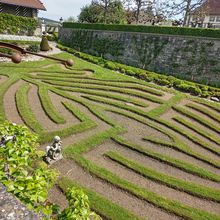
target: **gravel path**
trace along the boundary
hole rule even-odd
[[[49,44],[52,49],[52,50],[46,52],[42,51],[41,51],[37,54],[48,55],[48,56],[61,53],[61,50],[56,47],[56,43],[52,42],[49,42]],[[30,54],[27,55],[22,57],[22,62],[36,61],[43,60],[44,58],[32,55],[28,55]],[[0,62],[11,62],[11,59],[7,58],[0,57]]]

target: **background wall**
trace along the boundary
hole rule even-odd
[[[61,28],[59,32],[61,43],[65,45],[86,53],[97,56],[101,56],[106,59],[141,68],[160,73],[171,74],[183,79],[192,80],[197,82],[208,83],[212,85],[220,85],[220,40],[212,38],[205,38],[182,36],[177,36],[142,33],[125,32],[101,30],[89,30],[66,28]]]

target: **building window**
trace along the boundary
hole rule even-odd
[[[209,20],[210,22],[214,22],[215,20],[215,16],[210,16]]]
[[[220,16],[217,16],[216,21],[219,22],[220,22]]]

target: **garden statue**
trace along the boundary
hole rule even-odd
[[[0,141],[0,147],[2,147],[6,145],[9,141],[11,141],[15,142],[16,140],[16,136],[15,135],[11,136],[3,135]]]
[[[59,136],[55,136],[53,141],[52,145],[46,147],[46,153],[45,160],[48,164],[52,164],[52,163],[57,161],[63,158],[61,151],[61,146],[62,142]]]

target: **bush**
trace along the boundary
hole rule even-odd
[[[42,39],[40,46],[40,50],[43,51],[49,51],[50,49],[50,47],[48,43],[47,37],[44,35],[43,34]]]
[[[136,74],[134,71],[130,70],[126,70],[125,72],[126,74],[131,76],[135,76]]]
[[[30,45],[25,49],[30,52],[35,52],[36,53],[40,51],[40,48],[38,44],[32,44]]]
[[[92,219],[96,220],[100,220],[101,218],[93,212],[90,209],[88,197],[82,190],[76,188],[72,188],[67,190],[66,196],[68,200],[69,206],[69,208],[66,208],[58,217],[59,220],[72,220],[76,219],[87,220]]]
[[[14,124],[6,122],[0,125],[0,137],[6,136],[6,137],[15,135],[15,140],[10,141],[4,145],[0,147],[0,153],[1,157],[0,162],[0,181],[6,186],[8,191],[12,193],[17,197],[30,208],[34,209],[38,212],[40,211],[49,217],[52,213],[52,207],[45,205],[47,198],[48,194],[48,190],[53,184],[56,178],[56,174],[53,170],[49,170],[45,168],[45,163],[42,162],[42,158],[40,154],[35,150],[38,146],[38,136],[30,132],[27,127]]]
[[[76,56],[89,61],[97,64],[101,66],[105,66],[107,68],[112,69],[116,71],[119,71],[128,75],[134,76],[140,79],[150,82],[154,82],[160,85],[171,87],[173,87],[183,92],[187,92],[192,94],[195,95],[199,95],[203,97],[207,97],[213,95],[219,95],[220,91],[220,89],[212,87],[205,85],[195,83],[184,80],[178,79],[173,76],[170,76],[158,74],[153,72],[147,71],[133,67],[127,66],[126,65],[110,61],[108,61],[100,57],[97,57],[79,52],[71,48],[70,48],[60,45],[57,46],[62,50],[68,51]]]
[[[196,95],[197,96],[202,94],[202,93],[201,89],[195,86],[191,86],[190,85],[189,90],[192,95]]]
[[[50,41],[56,41],[57,43],[58,39],[58,33],[54,33],[56,32],[53,33],[49,35],[46,35],[49,42]]]
[[[23,17],[5,13],[0,13],[0,33],[7,34],[12,34],[17,35],[15,34],[22,35],[33,35],[35,30],[36,30],[38,23],[36,19]]]
[[[63,25],[64,28],[83,29],[102,30],[117,31],[132,32],[153,33],[171,35],[195,36],[205,37],[220,38],[220,30],[216,29],[195,28],[179,27],[170,27],[152,26],[132,25],[118,25],[110,24],[112,25],[106,24],[97,24],[80,23],[64,22]]]

